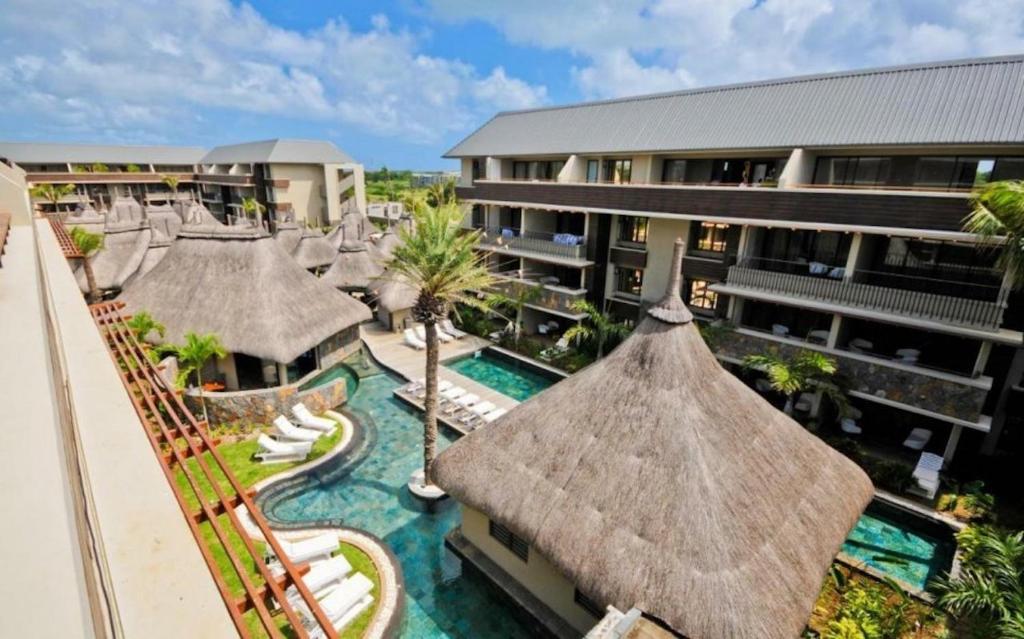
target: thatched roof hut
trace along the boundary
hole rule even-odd
[[[158,228],[152,227],[152,231],[150,241],[148,247],[138,268],[123,283],[122,288],[130,286],[133,281],[148,272],[160,262],[169,250],[173,240],[165,235]]]
[[[809,617],[828,567],[874,492],[870,480],[858,467],[774,407],[721,367],[705,344],[679,294],[682,242],[677,240],[672,281],[664,298],[650,309],[633,334],[607,357],[525,402],[489,426],[470,433],[439,456],[434,469],[436,481],[453,496],[522,537],[592,600],[625,610],[635,605],[684,636],[702,639],[798,637]]]
[[[107,221],[108,225],[121,225],[131,223],[139,223],[143,221],[144,217],[144,210],[142,206],[135,198],[126,196],[120,196],[115,199],[110,208],[107,214]]]
[[[118,298],[125,302],[129,312],[148,311],[167,326],[166,340],[180,344],[186,332],[216,333],[228,351],[284,363],[290,362],[330,337],[371,317],[370,310],[357,300],[321,282],[297,264],[271,237],[261,230],[230,227],[200,229],[185,227],[162,260],[149,272],[133,281]]]
[[[397,331],[405,325],[417,300],[419,292],[415,287],[388,275],[387,271],[381,277],[371,282],[368,292],[376,301],[377,318],[386,328]]]
[[[177,235],[183,224],[182,219],[178,212],[168,203],[157,205],[149,205],[145,207],[146,215],[151,227],[167,238],[174,239]]]
[[[195,227],[201,226],[206,227],[217,227],[222,228],[226,226],[221,222],[204,206],[201,203],[193,201],[183,201],[179,200],[172,205],[173,209],[178,213],[182,220],[184,225]]]
[[[380,263],[386,263],[392,259],[394,250],[401,244],[401,239],[390,228],[385,231],[381,237],[371,244],[369,249],[371,257]]]
[[[350,239],[342,243],[335,259],[331,266],[321,277],[321,281],[345,291],[354,291],[363,290],[370,286],[371,282],[382,274],[384,269],[371,258],[367,249],[366,243],[358,239]]]
[[[310,270],[325,267],[331,264],[337,254],[337,250],[327,241],[322,232],[318,229],[305,227],[292,254],[293,258],[305,269]]]
[[[104,233],[104,246],[90,259],[97,287],[103,291],[120,289],[128,278],[137,270],[142,262],[150,243],[152,232],[148,224],[132,223],[122,223],[115,226],[108,225]],[[74,273],[82,292],[88,292],[88,285],[83,266],[79,266]]]
[[[75,211],[65,219],[65,225],[70,230],[71,227],[80,227],[87,231],[94,233],[103,233],[106,223],[106,216],[98,212],[92,207],[91,203],[86,203],[85,205],[79,204]]]
[[[299,225],[291,221],[278,223],[274,236],[275,241],[277,241],[287,253],[292,254],[297,247],[302,236],[302,231]]]

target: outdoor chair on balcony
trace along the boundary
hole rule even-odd
[[[293,424],[284,416],[278,415],[273,422],[273,426],[275,433],[281,440],[299,442],[315,442],[324,432],[299,427]]]
[[[863,353],[871,351],[874,347],[873,343],[868,340],[861,338],[854,338],[847,344],[850,350],[856,353]]]
[[[322,431],[328,435],[332,434],[337,426],[337,422],[333,420],[313,415],[303,403],[300,402],[292,406],[292,412],[300,425],[306,428],[314,430]]]
[[[845,268],[841,267],[834,267],[828,272],[828,277],[832,279],[843,279],[845,276]]]
[[[840,427],[843,432],[852,435],[860,435],[863,431],[854,418],[847,417],[840,420]]]
[[[817,262],[810,262],[808,265],[810,275],[826,275],[829,270],[829,266],[823,263]]]
[[[944,461],[941,456],[930,453],[922,453],[916,466],[913,472],[913,476],[917,483],[917,489],[911,491],[930,499],[934,499],[940,484],[940,474]]]
[[[828,330],[819,329],[815,330],[811,330],[807,335],[806,341],[816,343],[823,345],[827,344],[830,333]]]
[[[920,350],[911,348],[904,348],[896,350],[895,354],[898,360],[903,363],[908,363],[912,364],[917,362],[921,354]]]
[[[922,428],[914,428],[903,443],[903,446],[916,451],[920,451],[924,449],[934,433],[930,430]]]
[[[772,324],[771,330],[773,335],[780,336],[788,336],[790,331],[789,327],[781,324]]]

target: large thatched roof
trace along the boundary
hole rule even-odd
[[[142,262],[150,243],[152,232],[148,224],[134,223],[122,223],[115,227],[108,225],[104,234],[103,247],[90,259],[97,287],[101,290],[113,290],[121,288],[125,282],[138,268]],[[82,292],[88,292],[88,285],[83,266],[79,266],[74,273]]]
[[[331,266],[321,277],[321,281],[340,289],[349,291],[365,289],[370,286],[371,282],[382,274],[384,270],[382,266],[374,262],[368,252],[365,242],[358,239],[351,239],[342,243],[335,259]]]
[[[275,241],[277,241],[287,253],[291,254],[296,248],[302,236],[302,230],[296,222],[282,222],[278,224],[274,236]]]
[[[369,291],[376,299],[379,307],[389,313],[409,309],[415,305],[419,292],[416,288],[394,277],[390,277],[386,274],[371,283]]]
[[[147,273],[161,261],[168,251],[173,241],[173,240],[162,233],[157,227],[151,226],[152,231],[149,244],[141,262],[135,272],[126,279],[123,284],[124,287],[130,286],[132,282]]]
[[[143,221],[144,217],[144,210],[142,206],[135,198],[127,196],[121,196],[115,198],[107,214],[107,221],[108,225],[117,225],[131,223],[139,223]]]
[[[372,258],[379,263],[385,263],[391,260],[393,255],[394,249],[401,244],[401,240],[397,234],[392,230],[388,229],[374,242],[369,247],[369,251]]]
[[[168,203],[157,205],[149,205],[145,207],[146,216],[152,228],[160,233],[167,238],[174,239],[177,235],[183,224],[182,219],[178,212]]]
[[[669,291],[627,339],[607,357],[528,400],[492,424],[459,440],[437,459],[434,479],[454,497],[512,529],[594,600],[626,610],[634,605],[662,620],[680,634],[696,639],[796,638],[808,620],[827,568],[873,493],[871,482],[857,466],[822,442],[722,368],[703,341],[678,293],[682,242],[677,242],[674,276]]]
[[[147,311],[167,326],[167,341],[180,343],[185,332],[216,333],[229,351],[287,363],[334,334],[370,318],[370,310],[357,300],[321,282],[297,264],[271,237],[261,230],[230,227],[196,229],[185,227],[162,260],[150,271],[127,286],[119,298],[126,303],[129,312]]]
[[[305,269],[312,269],[331,265],[338,251],[327,241],[322,232],[318,229],[308,227],[303,229],[302,234],[292,253],[293,258]]]

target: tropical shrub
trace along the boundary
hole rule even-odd
[[[875,639],[899,639],[913,627],[915,619],[913,602],[897,587],[883,588],[879,585],[868,584],[860,582],[848,588],[842,595],[841,606],[835,620],[831,622],[823,635],[823,639],[848,639],[852,638]]]
[[[995,497],[988,493],[984,492],[984,483],[980,481],[972,481],[961,486],[955,485],[951,491],[940,496],[937,505],[937,510],[950,513],[959,520],[969,522],[986,520],[991,516],[995,505]]]

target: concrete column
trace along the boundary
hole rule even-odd
[[[837,344],[840,332],[842,317],[839,315],[833,315],[831,326],[830,324],[829,336],[826,343],[826,348],[835,349]]]
[[[863,234],[859,232],[855,232],[852,239],[848,256],[845,266],[845,271],[844,280],[848,281],[852,280],[856,268],[863,239]]]
[[[801,148],[796,148],[791,153],[782,172],[779,176],[779,188],[790,188],[804,184],[810,184],[813,180],[813,174],[816,161],[816,155]]]
[[[279,385],[284,385],[288,383],[288,378],[287,365],[283,363],[277,362],[278,371]]]
[[[502,162],[500,158],[490,157],[486,157],[486,172],[488,180],[499,180],[505,178],[502,174]]]
[[[945,465],[947,465],[951,462],[956,450],[963,427],[960,425],[952,425],[951,430],[943,455]]]
[[[979,353],[972,371],[972,376],[979,376],[983,373],[991,353],[992,343],[985,340],[980,346]]]

